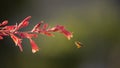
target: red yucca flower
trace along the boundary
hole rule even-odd
[[[39,47],[37,45],[32,39],[33,38],[35,38],[39,35],[37,34],[42,34],[48,36],[54,36],[53,32],[58,32],[64,34],[65,37],[68,38],[69,41],[73,36],[72,33],[65,29],[65,27],[60,25],[57,25],[51,28],[48,28],[49,25],[48,24],[44,24],[43,23],[43,21],[42,21],[34,26],[32,30],[28,31],[22,31],[24,32],[20,31],[21,28],[26,27],[28,26],[30,18],[32,17],[30,16],[29,16],[25,18],[22,22],[18,24],[16,22],[16,25],[11,25],[7,26],[8,21],[6,20],[1,23],[0,24],[0,40],[2,40],[4,36],[10,36],[13,40],[17,47],[18,46],[20,49],[20,51],[23,51],[22,44],[22,39],[24,38],[28,38],[30,42],[33,54],[34,53],[38,51],[39,51]],[[44,25],[41,27],[41,25],[42,23]]]

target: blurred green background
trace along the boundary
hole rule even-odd
[[[25,28],[25,30],[29,30],[30,29],[36,24],[42,20],[43,20],[48,23],[51,27],[57,24],[64,25],[69,31],[73,32],[74,37],[69,41],[62,35],[58,33],[55,33],[55,37],[47,37],[43,35],[39,35],[38,39],[34,39],[40,48],[40,51],[34,54],[32,54],[30,45],[28,40],[27,39],[23,40],[23,46],[24,52],[20,52],[18,48],[10,38],[11,37],[5,37],[4,40],[0,40],[0,68],[120,68],[120,16],[120,1],[118,0],[0,0],[0,23],[4,20],[9,20],[9,25],[15,24],[16,22],[19,23],[26,17],[30,15],[32,16],[32,19],[30,20],[30,24],[28,28]],[[76,47],[74,43],[74,41],[78,41],[82,42],[85,46],[85,47],[78,49]]]

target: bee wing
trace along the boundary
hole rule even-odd
[[[77,48],[79,48],[83,47],[83,44],[81,42],[77,41],[75,41],[75,46],[76,44]]]

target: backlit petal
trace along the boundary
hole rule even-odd
[[[31,45],[33,54],[34,53],[36,52],[39,51],[39,49],[36,43],[30,38],[30,40],[29,38]]]
[[[19,46],[20,50],[23,51],[21,43],[22,43],[21,39],[14,35],[15,34],[10,34],[11,37],[17,46]]]

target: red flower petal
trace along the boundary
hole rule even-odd
[[[49,28],[48,31],[50,32],[54,32],[58,31],[58,28],[54,27],[53,28]]]
[[[17,25],[12,25],[10,26],[6,26],[2,29],[9,30],[14,30],[16,26]]]
[[[46,30],[48,26],[48,24],[44,24],[43,26],[43,30]]]
[[[66,38],[67,37],[69,41],[73,36],[72,33],[65,29],[65,27],[60,25],[58,25],[52,28],[48,29],[48,31],[53,32],[51,31],[55,32],[58,31],[64,34]]]
[[[3,39],[2,35],[1,37],[0,35],[0,40]]]
[[[35,34],[29,34],[25,32],[22,32],[18,34],[23,38],[33,38],[34,37],[35,38],[39,35]]]
[[[8,21],[6,20],[1,23],[3,24],[0,24],[0,26],[4,26],[4,25],[8,24]]]
[[[35,42],[30,38],[29,39],[31,44],[33,54],[34,53],[36,52],[39,51],[39,49]]]
[[[42,31],[39,33],[49,36],[53,36],[55,35],[47,31]]]
[[[35,32],[40,29],[40,25],[43,23],[39,22],[41,23],[36,24],[32,30],[31,31],[31,32]]]
[[[22,43],[21,39],[14,35],[15,34],[10,34],[11,38],[12,38],[16,45],[18,45],[21,51],[23,51],[21,43]]]
[[[30,18],[32,17],[30,16],[29,16],[25,18],[18,26],[16,30],[17,30],[24,27],[28,26]]]
[[[61,33],[63,33],[68,39],[69,40],[73,37],[72,33],[64,29],[64,30],[61,31]]]

